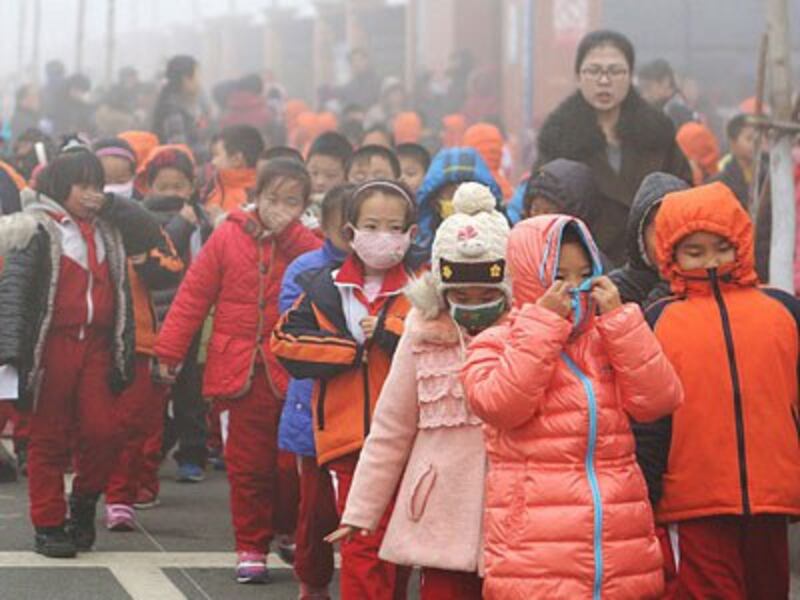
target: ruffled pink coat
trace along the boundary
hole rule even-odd
[[[566,216],[545,216],[524,221],[511,232],[507,260],[512,277],[515,309],[504,323],[483,332],[471,344],[462,374],[470,405],[483,422],[490,461],[485,518],[486,572],[484,595],[486,599],[581,598],[643,599],[660,597],[663,590],[662,559],[644,478],[636,462],[630,419],[652,421],[673,411],[682,401],[682,385],[636,305],[630,304],[589,321],[577,336],[570,322],[534,303],[553,280],[563,229],[570,222],[576,223],[593,250],[590,234],[580,222]]]
[[[487,462],[480,421],[469,409],[459,377],[464,358],[455,325],[447,313],[434,320],[424,320],[416,309],[406,319],[405,331],[394,356],[392,367],[378,400],[370,431],[358,463],[342,522],[373,531],[400,484],[394,509],[380,552],[380,558],[394,563],[469,572],[481,571],[483,498]]]

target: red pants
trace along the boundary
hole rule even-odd
[[[89,330],[84,340],[79,340],[76,333],[55,330],[50,333],[44,348],[43,361],[45,372],[37,407],[31,417],[28,466],[29,480],[30,514],[35,527],[58,527],[64,522],[66,511],[63,476],[69,464],[71,452],[74,452],[75,477],[73,483],[73,494],[78,496],[97,495],[105,489],[119,446],[120,430],[115,420],[115,400],[108,383],[112,361],[108,335]]]
[[[300,503],[296,536],[296,554],[294,568],[295,575],[299,581],[309,586],[318,588],[327,587],[331,582],[334,571],[334,553],[333,546],[324,541],[324,537],[336,529],[339,521],[335,496],[330,476],[327,469],[318,467],[316,457],[298,457],[300,468]]]
[[[164,414],[162,410],[160,417],[161,421],[157,429],[151,432],[145,441],[142,447],[142,464],[138,480],[138,484],[139,490],[145,490],[147,495],[158,496],[160,489],[160,483],[158,474],[162,459],[162,442],[164,434]]]
[[[0,434],[5,429],[7,422],[12,424],[13,438],[15,453],[27,446],[29,435],[30,423],[29,414],[16,411],[16,405],[14,401],[8,401],[0,400]]]
[[[277,429],[283,401],[275,397],[267,380],[263,365],[256,368],[250,391],[243,398],[220,402],[222,410],[228,410],[228,433],[224,451],[228,478],[230,485],[231,508],[237,551],[267,553],[275,531],[288,534],[294,530],[297,516],[297,475],[294,465],[290,474],[280,470],[277,442]],[[281,482],[281,473],[290,478],[288,483]],[[284,457],[283,464],[288,463]]]
[[[483,580],[475,573],[470,573],[429,568],[423,568],[421,574],[420,600],[481,600]]]
[[[300,498],[299,481],[296,458],[294,454],[279,450],[277,462],[278,471],[277,475],[278,479],[276,507],[273,517],[273,527],[277,534],[293,535],[296,531],[298,520]],[[277,434],[275,440],[277,445]]]
[[[788,526],[786,517],[775,515],[757,515],[752,517],[720,516],[684,521],[670,525],[660,537],[665,558],[665,572],[667,584],[666,598],[674,599],[717,598],[728,600],[785,600],[789,593],[789,576]]]
[[[340,595],[345,600],[355,599],[388,600],[399,598],[406,598],[410,569],[380,560],[378,554],[393,508],[389,505],[376,531],[366,536],[356,535],[341,544],[340,551],[342,561],[340,577]],[[335,474],[338,482],[337,507],[340,515],[343,513],[358,458],[358,452],[333,461],[327,466]]]
[[[120,454],[115,462],[106,490],[106,503],[111,504],[125,504],[130,506],[135,502],[140,485],[143,480],[152,480],[154,474],[149,473],[147,477],[142,477],[145,469],[153,469],[145,460],[145,447],[147,440],[163,429],[163,413],[169,387],[153,382],[151,374],[151,357],[144,355],[137,355],[136,364],[136,375],[133,383],[117,400],[117,422],[121,425],[123,432],[123,444]]]

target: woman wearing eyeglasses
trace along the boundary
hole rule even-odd
[[[625,261],[625,230],[628,213],[636,191],[644,177],[654,171],[668,172],[691,183],[691,170],[675,141],[675,130],[669,118],[647,104],[632,85],[635,54],[631,42],[620,33],[603,30],[589,33],[581,40],[576,54],[575,71],[578,90],[562,102],[547,118],[540,132],[538,143],[539,154],[537,166],[558,158],[566,158],[584,163],[591,168],[600,196],[601,214],[593,233],[601,249],[615,266]]]

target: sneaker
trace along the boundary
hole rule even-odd
[[[208,461],[209,463],[215,471],[226,471],[226,466],[224,458],[222,452],[220,448],[209,448],[208,455]]]
[[[298,600],[332,600],[327,586],[323,587],[313,587],[301,582],[299,585],[300,590]]]
[[[277,536],[277,546],[276,550],[278,555],[282,561],[289,565],[294,565],[296,550],[296,545],[292,535],[282,534]]]
[[[203,481],[205,477],[204,469],[198,465],[191,463],[185,463],[180,465],[179,465],[177,477],[177,481],[183,483],[197,483]]]
[[[123,504],[111,504],[106,506],[106,526],[109,531],[122,532],[128,532],[135,530],[135,513],[133,507]]]
[[[76,547],[73,540],[65,531],[64,526],[58,527],[37,527],[35,530],[35,552],[50,558],[74,558],[77,553]]]
[[[265,555],[255,552],[238,552],[237,557],[236,578],[238,583],[247,584],[252,583],[259,584],[268,583],[270,578],[267,567]]]
[[[91,550],[94,545],[96,538],[95,520],[96,514],[96,506],[99,495],[87,496],[78,496],[72,495],[69,500],[70,516],[66,528],[67,533],[71,536],[77,550],[82,552]]]
[[[160,503],[159,499],[156,493],[150,490],[142,488],[138,491],[136,500],[133,505],[137,510],[144,510],[153,508],[159,505]]]

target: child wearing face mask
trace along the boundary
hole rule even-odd
[[[787,519],[800,517],[800,445],[798,441],[798,300],[785,292],[759,286],[755,270],[753,226],[747,213],[728,186],[716,183],[666,195],[655,221],[656,249],[661,276],[670,283],[674,297],[659,302],[647,311],[647,318],[685,388],[685,403],[671,418],[637,429],[640,462],[650,485],[658,522],[668,528],[663,540],[669,598],[788,598],[790,589]]]
[[[139,169],[136,185],[146,193],[142,204],[158,219],[187,268],[198,255],[203,245],[213,231],[208,215],[197,200],[195,177],[195,163],[190,149],[184,145],[164,145],[153,148]],[[190,347],[178,378],[171,387],[172,411],[173,419],[166,423],[173,427],[178,446],[173,456],[178,465],[178,481],[193,482],[202,477],[208,454],[206,446],[208,431],[206,421],[208,406],[202,395],[202,365],[198,358],[201,335],[198,334]],[[151,508],[158,504],[159,481],[158,472],[162,458],[163,427],[159,427],[148,439],[144,466],[139,479],[139,489],[135,506],[141,509]],[[152,291],[154,313],[157,320],[162,323],[180,286],[178,281],[175,285]]]
[[[104,170],[105,180],[104,192],[113,194],[130,199],[141,199],[140,194],[134,189],[134,181],[137,169],[137,160],[135,152],[128,142],[119,137],[98,140],[92,146],[94,154],[99,158]]]
[[[35,528],[35,551],[49,557],[66,558],[91,549],[95,540],[95,512],[98,498],[105,488],[121,441],[121,425],[117,397],[134,378],[134,321],[131,310],[128,258],[135,269],[150,267],[151,251],[165,241],[156,221],[136,203],[101,192],[105,183],[102,162],[84,147],[76,147],[57,156],[37,177],[35,190],[23,190],[23,212],[0,219],[0,253],[5,259],[0,281],[0,397],[14,399],[18,409],[30,414],[29,473],[30,518]],[[64,496],[64,472],[71,463],[76,471],[69,500],[69,519]]]
[[[662,559],[644,479],[637,464],[630,420],[653,421],[671,412],[681,404],[682,390],[679,380],[636,305],[621,303],[617,289],[602,273],[599,252],[586,226],[576,218],[560,215],[534,217],[516,225],[509,238],[507,260],[512,280],[514,308],[508,319],[480,334],[470,345],[462,376],[470,407],[483,422],[489,460],[485,507],[485,599],[513,598],[523,588],[528,598],[660,598],[663,591]]]
[[[232,212],[217,228],[190,267],[166,318],[155,349],[164,366],[162,377],[174,376],[213,305],[217,306],[204,371],[203,394],[228,411],[228,432],[224,452],[231,492],[231,506],[238,559],[236,575],[240,583],[263,582],[268,579],[266,560],[273,534],[273,518],[276,507],[277,428],[288,378],[269,346],[269,334],[278,319],[278,299],[281,281],[287,265],[299,255],[319,247],[321,241],[298,222],[311,196],[311,181],[303,165],[291,160],[277,159],[267,163],[259,173],[255,191],[255,204]]]
[[[410,277],[405,261],[416,229],[413,196],[403,184],[380,180],[362,184],[355,192],[348,206],[346,227],[353,252],[340,267],[322,270],[305,284],[305,293],[283,317],[273,333],[272,349],[293,376],[317,380],[312,401],[317,464],[332,471],[336,478],[338,511],[343,512],[362,445],[371,428],[373,414],[399,340],[410,305],[402,292]],[[378,554],[390,511],[386,511],[372,535],[356,536],[342,544],[341,596],[347,598],[391,599],[404,592],[408,576],[405,570],[379,559]]]
[[[334,550],[323,538],[335,528],[338,522],[334,492],[329,472],[317,464],[312,425],[312,402],[314,383],[312,379],[293,379],[289,383],[279,429],[279,448],[292,455],[292,465],[298,464],[300,501],[298,509],[294,571],[300,585],[300,598],[326,597],[334,572]],[[326,193],[320,207],[321,226],[326,238],[322,248],[302,255],[287,268],[281,288],[280,299],[280,311],[288,311],[302,294],[304,283],[320,269],[339,266],[351,251],[349,240],[345,236],[344,223],[348,205],[357,186],[350,184],[342,184],[334,187]]]
[[[473,182],[460,185],[454,197],[455,214],[443,221],[434,239],[431,271],[408,286],[406,293],[414,307],[409,314],[357,468],[339,530],[328,539],[333,540],[375,531],[399,484],[397,498],[379,556],[393,563],[422,567],[421,599],[481,600],[483,496],[487,461],[480,420],[468,407],[459,375],[469,340],[502,318],[510,304],[511,287],[504,261],[509,228],[506,218],[494,209],[496,200],[488,188]]]

